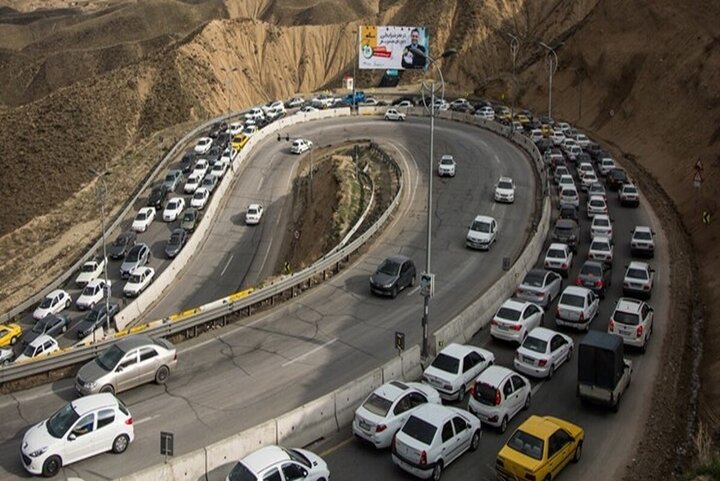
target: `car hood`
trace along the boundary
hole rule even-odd
[[[496,188],[496,193],[503,195],[510,195],[514,193],[512,189],[510,189]]]
[[[124,254],[126,250],[126,246],[120,246],[112,245],[108,247],[108,254],[111,256],[119,256]]]
[[[476,240],[488,240],[492,238],[492,234],[490,233],[484,233],[477,231],[470,230],[467,235],[468,240],[469,239]]]
[[[102,377],[108,374],[109,372],[100,367],[98,363],[94,359],[81,367],[76,376],[78,378],[85,382],[90,381],[96,381]]]
[[[59,440],[53,437],[48,433],[45,420],[28,429],[23,437],[22,450],[28,454],[47,446],[49,448],[61,440]]]
[[[139,261],[124,261],[121,265],[121,270],[124,271],[129,271],[133,268],[138,266],[139,265]]]
[[[165,252],[169,255],[173,255],[178,254],[182,246],[181,244],[168,244],[165,249]]]
[[[378,285],[387,285],[392,283],[397,280],[397,275],[390,275],[380,272],[375,272],[371,278],[372,282]]]

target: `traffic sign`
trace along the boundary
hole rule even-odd
[[[694,187],[696,188],[700,188],[702,184],[703,180],[702,176],[701,171],[696,171],[694,176],[693,183]]]
[[[164,432],[160,431],[161,451],[161,455],[165,456],[166,463],[168,456],[173,456],[174,452],[174,434],[169,432]]]
[[[698,159],[694,167],[696,171],[701,172],[705,169],[704,168],[702,161],[698,158]]]
[[[435,275],[430,273],[423,272],[420,277],[420,291],[422,296],[427,297],[432,297],[434,294],[434,279]]]
[[[711,215],[708,211],[704,211],[702,215],[702,219],[704,224],[709,225],[711,221]]]
[[[399,331],[395,331],[395,348],[400,352],[404,351],[405,349],[405,335],[404,333]]]

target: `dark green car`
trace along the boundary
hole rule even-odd
[[[194,208],[187,208],[183,213],[181,217],[181,221],[180,228],[181,228],[189,232],[193,232],[200,219],[200,214],[198,210]]]

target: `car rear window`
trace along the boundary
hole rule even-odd
[[[543,455],[544,441],[530,434],[518,429],[510,439],[507,444],[510,448],[537,460],[541,460]]]
[[[592,199],[594,200],[590,200],[590,205],[594,207],[603,207],[605,204],[604,200],[598,199]]]
[[[498,188],[501,189],[512,189],[512,184],[508,182],[501,182],[498,184]]]
[[[482,404],[491,406],[495,405],[496,393],[497,392],[496,388],[488,384],[484,383],[477,383],[475,386],[475,393],[474,398]]]
[[[580,272],[580,275],[584,275],[592,277],[597,277],[601,276],[602,272],[602,268],[598,265],[592,264],[584,264]]]
[[[640,269],[630,268],[627,273],[627,277],[629,277],[639,279],[644,279],[642,280],[648,279],[647,272],[644,270]]]
[[[603,251],[610,251],[610,244],[604,241],[600,242],[601,241],[596,241],[591,243],[590,250]]]
[[[373,392],[363,404],[363,407],[374,414],[382,417],[386,416],[388,412],[392,405],[392,402]]]
[[[490,231],[490,224],[486,222],[482,221],[474,221],[471,228],[472,231],[484,233],[489,233]]]
[[[448,354],[440,353],[434,360],[431,365],[436,368],[440,370],[454,374],[457,374],[459,370],[459,359],[446,355]]]
[[[599,218],[595,217],[593,224],[596,227],[605,227],[609,226],[609,219]]]
[[[572,226],[560,225],[556,225],[554,230],[557,235],[567,235],[572,234],[574,230]]]
[[[640,319],[637,314],[620,311],[616,311],[613,316],[614,321],[620,323],[628,325],[632,325],[634,326],[639,324]]]
[[[546,353],[548,342],[531,336],[528,336],[525,340],[522,345],[523,348],[539,353]]]
[[[584,307],[584,297],[572,294],[563,294],[559,303],[559,304],[564,305],[575,307]]]
[[[534,287],[543,287],[544,279],[545,279],[545,275],[541,273],[529,272],[525,277],[522,284],[527,286]]]
[[[402,432],[415,439],[427,445],[431,444],[437,430],[437,428],[431,424],[415,416],[410,416],[402,428]]]
[[[566,257],[564,251],[560,249],[550,249],[548,252],[547,257],[552,258],[558,258],[563,259]]]
[[[503,319],[503,320],[516,321],[520,319],[521,312],[510,308],[505,307],[501,307],[497,313],[496,317]]]

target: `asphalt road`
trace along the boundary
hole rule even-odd
[[[615,414],[603,408],[583,405],[575,395],[577,376],[577,356],[557,370],[551,381],[533,380],[532,407],[527,411],[522,411],[512,420],[506,433],[502,434],[490,427],[484,426],[480,448],[474,453],[467,452],[444,471],[443,478],[447,481],[476,481],[495,480],[494,463],[498,452],[517,426],[530,415],[552,415],[566,419],[583,427],[586,432],[582,461],[577,464],[569,464],[561,475],[561,479],[617,480],[622,478],[623,469],[632,462],[635,445],[646,419],[653,408],[648,404],[653,383],[659,364],[660,353],[666,327],[669,304],[669,273],[665,263],[658,262],[668,255],[662,238],[656,237],[656,258],[649,263],[657,269],[652,299],[648,302],[655,308],[654,332],[645,355],[636,350],[626,349],[626,356],[633,360],[635,370],[630,388],[623,398],[619,413]],[[351,427],[346,425],[338,434],[310,448],[323,456],[329,465],[332,477],[344,481],[379,479],[386,481],[415,479],[393,465],[389,450],[378,451],[353,439]],[[645,208],[633,209],[620,207],[614,192],[608,192],[615,239],[612,285],[601,305],[600,312],[591,325],[592,329],[605,331],[618,297],[622,297],[622,283],[625,267],[631,259],[629,246],[630,232],[635,225],[652,225],[659,233],[659,223]],[[495,353],[497,364],[511,368],[516,346],[490,339],[488,328],[473,337],[472,344],[486,348]],[[589,245],[589,223],[582,209],[581,227],[583,243],[580,245],[569,281],[574,284],[576,275],[586,258]],[[557,329],[554,319],[556,301],[546,314],[546,327]],[[559,329],[574,338],[576,346],[585,334],[573,330]],[[466,402],[457,406],[465,408]]]
[[[203,336],[181,346],[179,367],[166,386],[148,385],[120,395],[134,416],[136,440],[123,456],[102,455],[64,469],[64,475],[87,479],[113,479],[159,462],[158,441],[160,430],[175,432],[177,455],[205,446],[325,394],[393,357],[393,331],[406,331],[408,346],[419,342],[422,299],[416,290],[403,292],[394,300],[370,296],[367,278],[385,256],[400,253],[413,257],[421,268],[424,260],[426,167],[429,144],[427,119],[413,119],[398,124],[371,118],[360,118],[347,121],[318,121],[291,130],[291,136],[305,135],[323,145],[337,139],[369,137],[382,144],[400,161],[407,180],[402,204],[388,227],[365,256],[332,280],[269,312],[254,316],[220,334]],[[516,256],[522,249],[533,213],[535,180],[527,157],[517,148],[500,137],[460,123],[436,121],[435,154],[453,153],[458,163],[458,176],[434,181],[433,271],[437,274],[438,287],[430,311],[431,329],[437,328],[481,294],[500,276],[503,256]],[[0,399],[0,414],[5,428],[0,436],[0,480],[24,477],[18,453],[22,436],[28,426],[45,418],[73,396],[70,379]],[[501,229],[499,241],[489,253],[470,251],[463,246],[466,230],[474,215],[494,214]],[[283,153],[287,146],[273,139],[259,146],[247,168],[253,170],[277,156],[292,164],[294,158]],[[501,174],[514,177],[517,187],[515,205],[499,205],[492,202],[493,185]],[[275,215],[283,209],[271,200],[269,213]],[[263,200],[263,192],[242,194]],[[272,223],[271,214],[262,223]],[[239,272],[253,270],[239,266]]]

